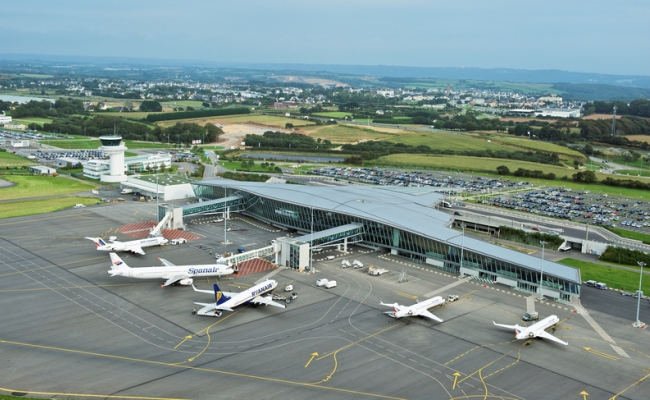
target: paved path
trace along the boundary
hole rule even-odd
[[[577,305],[575,308],[579,314],[583,316],[583,317],[602,338],[613,348],[615,352],[624,357],[630,358],[629,356],[623,349],[619,347],[616,343],[598,324],[588,313],[586,309],[580,305]]]

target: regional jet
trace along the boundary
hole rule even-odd
[[[528,327],[522,327],[518,325],[510,325],[498,324],[493,321],[494,325],[514,330],[516,339],[520,340],[522,339],[541,338],[551,340],[564,345],[568,345],[568,343],[561,340],[545,331],[559,322],[559,318],[555,315],[552,315]]]
[[[144,255],[143,247],[147,247],[163,245],[169,242],[168,240],[162,237],[155,237],[131,241],[126,242],[110,241],[107,243],[101,238],[95,238],[87,237],[85,238],[91,240],[97,245],[97,250],[104,251],[129,251],[137,254]]]
[[[387,304],[380,301],[380,304],[384,306],[393,307],[393,312],[384,312],[392,317],[397,319],[402,317],[421,316],[440,322],[444,321],[426,310],[428,309],[445,303],[445,300],[441,296],[437,296],[410,306],[402,306],[397,303]]]
[[[238,293],[221,291],[217,283],[214,284],[214,290],[200,290],[192,285],[195,291],[205,293],[213,294],[215,298],[215,303],[205,303],[195,302],[194,304],[205,306],[196,313],[199,315],[220,317],[223,310],[228,311],[232,311],[236,307],[250,303],[254,305],[270,305],[278,307],[285,308],[286,305],[271,300],[270,296],[263,297],[263,295],[268,294],[277,287],[278,283],[274,280],[269,279],[242,292]]]
[[[223,264],[197,265],[191,265],[177,266],[167,260],[160,258],[160,260],[165,266],[153,267],[131,268],[115,253],[110,253],[112,263],[111,270],[107,272],[112,276],[122,276],[141,279],[163,279],[167,280],[160,287],[172,285],[189,285],[193,284],[193,278],[229,275],[234,273],[234,270],[227,265]]]

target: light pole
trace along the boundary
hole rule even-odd
[[[540,241],[540,245],[541,244],[543,249],[542,251],[541,266],[540,275],[539,290],[540,294],[539,301],[543,300],[542,287],[543,289],[543,271],[544,253],[546,241]]]
[[[647,265],[646,264],[645,262],[638,261],[637,264],[641,267],[640,272],[639,289],[637,293],[637,307],[636,320],[634,324],[635,327],[641,327],[645,325],[639,320],[640,305],[640,301],[642,293],[642,281],[643,267]]]
[[[465,224],[461,224],[460,226],[462,229],[462,236],[461,251],[460,264],[460,268],[462,271],[463,264],[464,242],[464,238],[465,236],[464,231],[466,226]],[[462,275],[462,272],[461,273]]]

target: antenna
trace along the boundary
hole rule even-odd
[[[613,108],[613,117],[611,129],[611,134],[612,136],[616,134],[616,114],[617,108],[615,105]]]

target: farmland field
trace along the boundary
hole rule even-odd
[[[332,111],[330,112],[322,112],[312,114],[315,116],[319,116],[331,118],[345,118],[345,116],[350,116],[353,114],[350,112],[344,112]]]
[[[190,106],[196,108],[201,108],[202,110],[203,106],[202,105],[203,101],[193,100],[177,100],[173,101],[169,101],[161,102],[161,104],[165,107],[185,107]]]
[[[177,123],[195,123],[203,125],[207,123],[227,125],[225,124],[243,124],[250,123],[268,125],[272,130],[272,127],[276,127],[279,129],[284,129],[287,122],[292,124],[296,127],[316,125],[312,122],[304,120],[273,116],[250,114],[245,115],[223,116],[218,116],[184,119],[168,121],[161,121],[156,124],[165,127],[171,126]]]
[[[0,175],[0,178],[15,183],[17,186],[6,188],[0,190],[0,200],[7,200],[46,196],[75,193],[90,190],[96,188],[96,186],[61,177],[43,176],[28,176]]]
[[[77,204],[91,205],[96,203],[97,199],[93,198],[77,197],[62,197],[58,198],[53,198],[37,200],[0,203],[0,219],[29,215],[39,214],[43,214],[70,208]]]
[[[10,152],[0,152],[0,167],[18,167],[35,165],[35,163],[30,160],[12,153]]]
[[[650,136],[648,135],[626,135],[625,137],[629,139],[630,140],[635,141],[646,142],[650,143]]]

